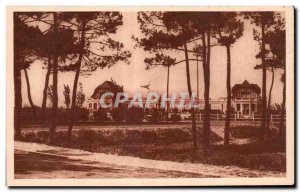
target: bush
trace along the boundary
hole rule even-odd
[[[26,106],[22,108],[21,113],[21,118],[20,116],[21,122],[29,122],[34,123],[34,121],[31,108]],[[70,117],[70,109],[68,109],[60,107],[60,108],[57,109],[57,122],[68,122]],[[89,112],[88,109],[84,108],[80,108],[78,106],[75,110],[75,119],[78,121],[84,121],[88,120],[89,116]],[[44,117],[45,122],[50,122],[52,119],[52,109],[50,108],[45,108]],[[39,121],[41,117],[41,107],[35,107],[36,112],[37,116],[37,121]]]
[[[172,121],[176,121],[174,122],[179,121],[181,120],[181,119],[180,115],[175,113],[176,114],[171,114],[170,120]]]
[[[75,117],[77,118],[74,118],[78,121],[87,121],[89,118],[89,110],[85,108],[81,108],[77,107],[75,110]]]
[[[97,121],[107,121],[108,119],[107,113],[106,110],[105,110],[101,108],[98,109],[98,110],[94,112],[94,119]]]
[[[253,138],[258,136],[259,130],[258,128],[254,127],[244,126],[240,126],[242,127],[234,127],[230,128],[230,132],[232,136],[232,137],[239,138]]]
[[[260,131],[259,127],[249,126],[236,126],[238,127],[234,127],[230,128],[230,132],[232,136],[232,137],[239,138],[257,138],[261,130]],[[276,132],[276,130],[272,129],[268,129],[270,130],[266,130],[266,135],[269,137],[273,137],[277,135]]]
[[[35,132],[31,131],[33,132],[26,132],[22,134],[22,139],[20,140],[27,142],[35,142],[39,143],[40,141],[40,140],[37,136]]]
[[[121,122],[125,120],[126,118],[126,109],[123,107],[117,107],[119,108],[114,108],[112,111],[112,116],[113,120],[117,122]]]
[[[101,145],[105,146],[110,145],[118,145],[122,146],[128,144],[168,144],[190,142],[192,138],[191,131],[185,128],[159,129],[132,129],[120,129],[98,130],[87,129],[79,130],[74,130],[72,136],[72,146],[76,148],[83,149],[87,146],[96,145]],[[35,132],[22,132],[23,141],[32,142],[47,143],[48,141],[49,135],[48,131],[39,131]],[[55,137],[55,141],[57,145],[62,146],[67,146],[67,131],[57,131]],[[220,141],[220,138],[215,137],[212,133],[212,141]]]
[[[127,111],[127,119],[126,117],[127,122],[132,122],[136,123],[138,122],[142,122],[144,118],[144,112],[142,108],[136,107],[131,107],[133,108],[129,108]]]
[[[20,116],[21,122],[34,122],[34,121],[31,108],[26,106],[21,109],[21,118]],[[67,109],[65,108],[58,108],[57,111],[57,121],[60,122],[64,122],[68,120],[69,118],[69,114]],[[52,109],[50,108],[45,108],[44,114],[44,118],[45,122],[48,122],[52,120]],[[41,107],[35,107],[36,112],[37,116],[37,120],[39,120],[41,117]]]
[[[25,122],[33,122],[34,120],[32,112],[32,108],[27,106],[25,106],[21,109],[20,120],[20,121]],[[39,116],[40,111],[38,107],[35,108],[38,118],[40,116],[40,114]]]
[[[68,109],[64,108],[58,108],[57,111],[57,115],[56,117],[58,122],[65,122],[69,121],[70,113],[70,111]],[[52,109],[49,109],[46,117],[46,121],[51,121],[52,119]]]
[[[156,122],[162,119],[160,117],[161,115],[159,114],[161,114],[160,110],[154,108],[154,109],[151,110],[150,115],[149,121],[152,122]]]

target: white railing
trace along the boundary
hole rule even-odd
[[[233,114],[231,114],[230,119],[232,121],[247,121],[245,120],[252,121],[261,121],[261,115],[259,114],[255,114],[253,113],[249,115],[243,115],[235,113]],[[220,121],[225,121],[226,117],[226,114],[222,114],[218,113],[216,114],[210,114],[210,118],[211,120]],[[269,121],[272,122],[279,122],[281,119],[281,115],[279,114],[270,114],[270,116],[265,118],[269,119]],[[202,121],[204,115],[200,113],[201,114],[196,114],[196,117],[197,121]],[[285,121],[286,117],[284,114],[284,119]]]

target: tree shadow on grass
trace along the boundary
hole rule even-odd
[[[50,155],[35,153],[27,152],[29,153],[21,153],[17,151],[16,151],[14,156],[15,158],[15,174],[31,174],[31,172],[36,171],[44,172],[65,171],[81,171],[88,172],[98,170],[96,171],[110,172],[114,172],[118,170],[113,168],[106,167],[100,166],[102,167],[97,167],[86,165],[84,165],[84,162],[80,160],[72,160],[65,157]]]

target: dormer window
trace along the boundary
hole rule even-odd
[[[256,84],[251,84],[246,80],[241,84],[235,84],[232,89],[232,98],[238,100],[244,100],[255,99],[259,96],[260,92],[261,91],[259,86]]]

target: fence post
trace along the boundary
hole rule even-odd
[[[235,113],[235,122],[237,119],[237,113]]]
[[[254,111],[253,113],[252,111],[252,120],[255,121]]]
[[[271,112],[271,118],[270,120],[272,123],[273,119],[273,114]]]
[[[217,112],[217,122],[219,119],[219,114]]]
[[[201,122],[202,118],[202,114],[200,112],[200,117],[199,119]]]

